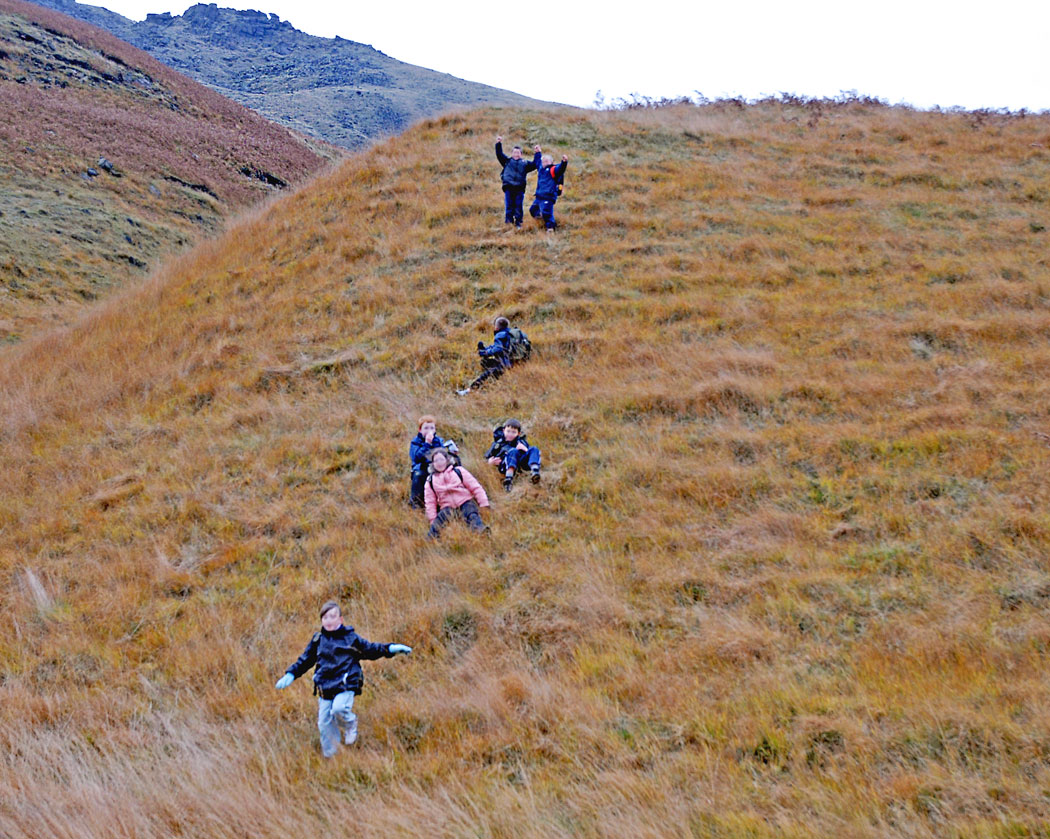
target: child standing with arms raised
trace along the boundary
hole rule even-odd
[[[523,203],[528,173],[538,168],[541,161],[541,150],[538,145],[534,147],[534,158],[530,161],[522,157],[522,150],[520,146],[514,146],[509,159],[504,153],[502,147],[502,136],[497,136],[495,147],[496,157],[502,167],[501,179],[505,200],[505,224],[513,223],[516,228],[521,228],[523,219]]]

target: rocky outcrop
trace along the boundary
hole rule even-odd
[[[450,106],[489,104],[525,106],[536,102],[513,93],[400,62],[367,45],[340,38],[328,39],[307,35],[274,14],[221,8],[214,4],[196,4],[181,15],[151,14],[138,23],[104,9],[67,0],[36,0],[43,5],[100,26],[181,72],[278,122],[348,148],[359,147],[379,137],[398,132],[417,119],[446,111]]]

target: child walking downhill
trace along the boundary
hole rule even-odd
[[[424,505],[424,485],[426,481],[431,457],[434,450],[445,447],[454,461],[458,462],[458,449],[454,440],[444,441],[436,432],[436,418],[430,415],[424,415],[418,419],[418,433],[410,442],[409,449],[411,468],[410,506],[422,509]]]
[[[436,449],[431,458],[431,475],[427,479],[424,493],[427,516],[431,524],[427,537],[437,539],[445,525],[455,517],[462,517],[468,527],[477,532],[487,532],[488,528],[482,519],[479,508],[490,506],[484,489],[473,475],[463,467],[454,465],[445,449]]]
[[[501,179],[505,200],[505,223],[511,224],[520,229],[523,221],[523,204],[526,187],[526,178],[528,173],[538,168],[541,161],[541,150],[538,145],[534,147],[534,158],[530,161],[522,157],[522,147],[515,145],[509,158],[504,154],[502,146],[502,136],[497,136],[495,150],[497,159],[502,167]]]
[[[279,691],[287,687],[297,678],[314,666],[314,692],[318,697],[318,724],[322,752],[325,758],[333,757],[338,749],[341,726],[343,730],[343,742],[349,746],[357,740],[357,716],[352,712],[355,696],[362,692],[363,676],[360,660],[372,660],[411,652],[411,648],[400,643],[382,644],[370,642],[357,634],[352,626],[344,626],[339,604],[335,601],[328,601],[320,609],[321,630],[315,634],[300,657],[274,685]]]
[[[542,218],[547,232],[553,232],[557,227],[554,215],[554,206],[560,193],[568,160],[567,156],[563,155],[560,164],[554,167],[552,155],[543,155],[538,175],[536,192],[529,213],[534,218]]]
[[[501,426],[497,426],[493,432],[494,442],[485,456],[489,463],[496,466],[504,476],[503,483],[505,491],[510,492],[515,475],[525,466],[529,466],[531,483],[538,484],[541,479],[541,453],[537,447],[530,445],[522,429],[521,421],[509,419]]]

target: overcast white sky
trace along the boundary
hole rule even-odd
[[[851,3],[840,0],[721,0],[710,2],[660,0],[518,4],[464,0],[449,2],[333,0],[217,0],[218,5],[274,13],[309,34],[364,42],[399,60],[543,99],[588,107],[600,89],[608,100],[638,94],[653,97],[690,95],[758,97],[782,92],[830,97],[847,90],[920,107],[1050,109],[1050,0],[885,0],[879,3]],[[186,0],[92,0],[94,4],[139,21],[149,12],[183,13],[193,3]]]

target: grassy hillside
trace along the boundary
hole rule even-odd
[[[6,617],[0,624],[1,832],[8,836],[281,836],[333,832],[406,837],[1029,836],[1050,830],[1050,513],[1050,276],[1046,262],[1050,118],[913,112],[864,104],[726,104],[617,113],[487,111],[427,123],[368,152],[170,265],[147,286],[112,298],[69,332],[37,337],[0,358],[0,578]],[[334,595],[366,638],[412,644],[412,657],[367,665],[359,745],[324,763],[317,752],[314,703],[304,679],[280,694],[272,686],[317,628],[316,605]],[[488,540],[452,529],[438,546],[424,543],[424,521],[407,507],[406,445],[421,412],[435,412],[494,498]],[[497,133],[571,156],[559,234],[505,233],[492,140]],[[473,346],[501,311],[528,329],[539,356],[476,396],[451,395],[474,372]],[[493,422],[518,415],[547,458],[543,484],[504,494],[482,456]]]
[[[157,266],[163,256],[219,230],[228,217],[319,170],[334,155],[184,77],[99,29],[20,0],[0,1],[0,342],[16,341],[38,328],[66,320],[75,306]]]

